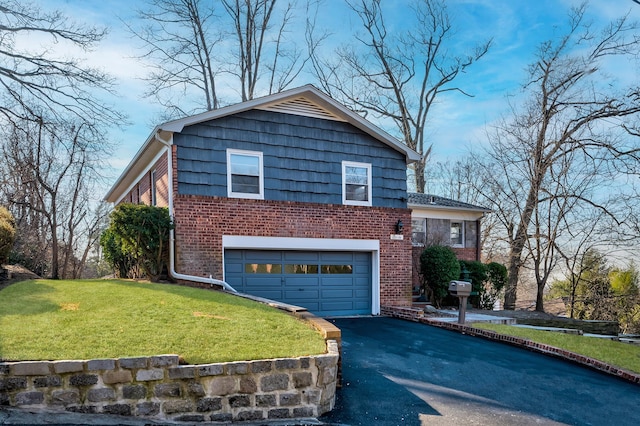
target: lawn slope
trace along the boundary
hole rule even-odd
[[[474,323],[473,327],[490,330],[505,335],[524,338],[536,342],[577,353],[635,373],[640,373],[640,346],[600,338],[578,335],[574,335],[557,332],[515,327],[506,325],[483,323]]]
[[[323,353],[326,348],[322,336],[309,325],[298,320],[283,312],[261,304],[220,292],[165,284],[156,284],[118,280],[29,280],[14,284],[0,291],[0,360],[39,360],[86,359],[145,356],[171,353],[180,355],[190,364],[298,356]]]

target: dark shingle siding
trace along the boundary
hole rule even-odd
[[[336,204],[342,204],[342,161],[372,163],[372,185],[374,206],[385,207],[406,207],[406,164],[404,155],[347,123],[265,111],[253,110],[184,128],[181,134],[174,134],[174,142],[178,147],[178,192],[184,194],[226,196],[226,148],[263,152],[265,193],[265,199]]]
[[[483,207],[463,202],[430,194],[412,193],[408,193],[408,204],[431,206],[446,207],[464,209],[486,211],[490,211],[490,209]]]

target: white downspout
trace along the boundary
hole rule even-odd
[[[175,241],[174,230],[170,229],[169,254],[169,273],[171,277],[178,279],[213,285],[217,285],[223,287],[224,290],[235,293],[239,293],[234,288],[224,281],[215,279],[210,274],[209,278],[183,274],[176,272],[175,267],[175,251],[174,247]],[[171,142],[161,139],[159,131],[155,135],[156,140],[166,146],[167,154],[168,194],[169,213],[172,221],[173,221],[173,174],[172,153]]]

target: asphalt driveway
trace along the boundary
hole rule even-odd
[[[369,318],[337,319],[332,321],[342,330],[343,346],[343,387],[337,391],[336,409],[319,419],[328,423],[354,425],[587,425],[640,425],[640,386],[561,360],[533,353],[526,350],[421,324],[383,317]]]

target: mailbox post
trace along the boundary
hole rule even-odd
[[[459,311],[458,324],[464,324],[465,322],[466,309],[467,303],[467,299],[470,295],[472,286],[470,282],[462,281],[451,281],[448,289],[451,295],[459,297]]]

